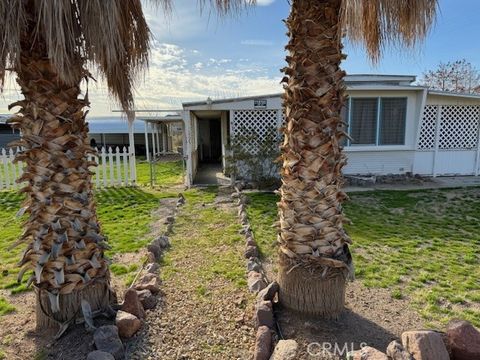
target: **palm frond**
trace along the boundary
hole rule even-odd
[[[377,62],[385,45],[390,44],[412,47],[425,38],[434,22],[438,6],[438,0],[342,0],[341,29],[351,41],[363,44],[373,62]]]

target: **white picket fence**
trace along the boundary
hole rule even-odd
[[[97,188],[112,186],[130,186],[136,184],[136,170],[135,157],[131,148],[129,152],[125,146],[121,150],[118,146],[113,150],[110,146],[107,151],[104,147],[97,151],[97,155],[89,155],[87,160],[96,162],[97,166],[90,168],[94,173],[92,180]],[[16,152],[12,149],[7,150],[3,147],[0,151],[0,190],[17,189],[22,185],[16,183],[16,179],[21,176],[23,169],[23,163],[14,164],[13,161]]]

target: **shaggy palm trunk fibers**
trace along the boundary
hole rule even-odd
[[[290,15],[286,22],[290,39],[286,49],[290,54],[286,58],[288,65],[284,70],[284,103],[286,123],[283,129],[284,141],[282,148],[282,185],[280,189],[281,199],[279,203],[280,232],[278,237],[280,256],[279,280],[280,288],[279,299],[284,306],[303,313],[336,318],[344,306],[345,280],[351,266],[351,257],[347,246],[351,241],[343,228],[344,218],[341,205],[347,196],[341,191],[342,179],[341,169],[347,163],[340,144],[345,135],[345,127],[340,117],[340,111],[345,102],[344,72],[340,68],[340,61],[346,57],[342,54],[341,36],[339,25],[341,0],[293,0]]]
[[[15,159],[26,165],[19,181],[26,184],[22,190],[26,195],[24,209],[29,215],[25,223],[25,231],[19,241],[29,243],[21,261],[21,278],[26,270],[33,269],[35,274],[28,280],[34,284],[37,294],[37,328],[51,327],[82,317],[81,304],[82,299],[89,303],[92,311],[107,309],[110,301],[108,266],[104,257],[105,239],[101,234],[95,208],[89,166],[96,165],[87,161],[87,154],[92,151],[87,138],[88,127],[85,121],[85,109],[89,104],[88,100],[80,98],[80,82],[87,73],[78,65],[72,64],[70,71],[77,76],[72,85],[63,82],[46,55],[45,45],[40,36],[34,37],[33,32],[22,40],[22,51],[20,63],[15,69],[24,100],[14,103],[10,107],[20,107],[19,113],[10,120],[13,127],[21,130],[22,138],[15,145],[22,149]]]

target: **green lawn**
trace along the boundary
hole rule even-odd
[[[417,191],[418,192],[382,191],[349,194],[352,200],[345,205],[346,216],[354,223],[347,228],[354,242],[352,246],[357,278],[368,287],[390,288],[393,299],[406,298],[410,300],[412,305],[424,318],[429,326],[440,326],[453,318],[465,318],[480,327],[480,188],[465,189]],[[271,194],[254,193],[249,195],[251,202],[248,208],[248,212],[256,238],[264,256],[276,257],[275,244],[276,230],[270,226],[276,221],[276,203],[278,196]]]
[[[107,251],[107,256],[111,257],[115,254],[120,253],[135,252],[144,247],[153,239],[149,239],[150,225],[154,219],[152,212],[159,206],[159,199],[177,196],[177,191],[165,189],[161,191],[152,190],[141,187],[112,187],[97,191],[95,195],[99,220],[103,231],[107,237],[111,250]],[[24,281],[21,285],[17,283],[18,269],[16,265],[26,244],[21,244],[11,250],[7,249],[19,238],[22,231],[21,225],[24,218],[16,218],[16,214],[20,207],[23,200],[22,196],[13,191],[0,191],[0,224],[1,228],[0,249],[0,289],[9,289],[12,294],[27,290],[25,284],[29,276],[28,272],[24,277]],[[124,277],[127,281],[138,268],[139,264],[131,264],[127,265],[115,264],[112,268],[112,273]],[[178,185],[181,181],[181,176],[176,178],[172,175],[174,169],[178,169],[178,163],[162,163],[162,168],[169,185]],[[142,169],[149,164],[139,164],[139,174]],[[0,301],[0,316],[4,305]]]
[[[191,189],[184,193],[187,201],[175,223],[175,232],[171,237],[173,245],[172,250],[166,253],[162,261],[162,279],[167,279],[176,274],[182,278],[199,279],[197,293],[204,296],[207,290],[204,285],[217,276],[221,276],[231,281],[232,285],[241,288],[246,285],[244,263],[241,254],[243,247],[242,237],[239,233],[240,228],[234,211],[225,211],[218,209],[212,204],[216,195],[216,186],[205,189]],[[181,267],[176,265],[185,257],[189,257],[201,255],[201,260],[194,269]],[[192,251],[197,253],[193,256]]]
[[[162,187],[169,187],[183,183],[183,175],[184,171],[181,159],[180,161],[162,162],[158,163],[154,165],[155,169],[155,175],[156,179],[155,184]],[[136,166],[137,172],[137,184],[142,185],[150,185],[151,169],[149,163],[145,161],[138,161]]]

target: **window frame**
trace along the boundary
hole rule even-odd
[[[348,137],[345,147],[350,149],[361,148],[380,148],[384,147],[388,148],[395,147],[405,147],[407,144],[406,133],[407,135],[408,106],[409,108],[408,100],[408,96],[349,96],[348,99],[347,126],[348,125],[347,133],[351,136],[352,108],[352,99],[371,99],[375,98],[377,102],[376,127],[376,135],[375,144],[354,144]],[[405,99],[405,111],[403,139],[403,144],[379,144],[380,140],[381,110],[381,103],[382,99],[393,99]]]

